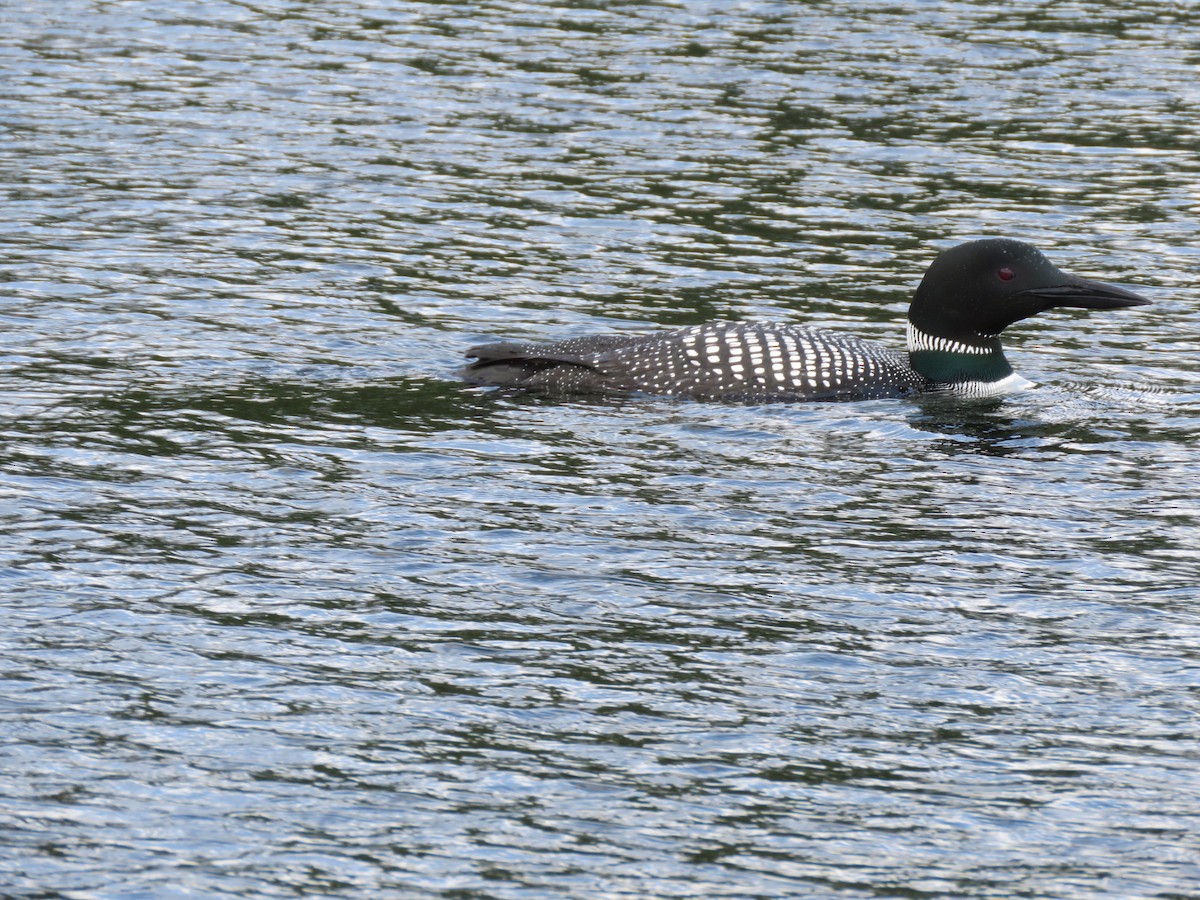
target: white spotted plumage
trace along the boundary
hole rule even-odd
[[[824,329],[787,324],[718,322],[644,335],[581,337],[552,344],[494,345],[509,354],[514,368],[529,360],[528,368],[519,372],[521,386],[569,392],[640,393],[713,399],[770,400],[865,398],[895,396],[931,387],[927,380],[911,368],[906,355],[875,342]],[[951,349],[955,342],[937,342],[911,330],[909,339],[921,348]]]

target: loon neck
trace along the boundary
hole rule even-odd
[[[1003,352],[998,334],[994,335],[973,334],[963,339],[934,336],[920,330],[910,322],[908,326],[907,343],[911,367],[935,384],[951,385],[965,383],[978,383],[989,384],[999,382],[1013,375],[1013,370]]]

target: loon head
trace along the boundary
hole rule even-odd
[[[1111,309],[1145,305],[1151,302],[1122,288],[1074,276],[1060,270],[1032,245],[1009,239],[985,239],[962,244],[942,252],[930,266],[916,292],[909,310],[909,346],[911,365],[924,376],[939,384],[967,381],[996,382],[1013,374],[1000,346],[999,335],[1009,325],[1049,309],[1059,307]]]

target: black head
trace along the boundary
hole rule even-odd
[[[1035,247],[1012,239],[986,239],[962,244],[940,253],[928,269],[910,305],[909,319],[924,334],[969,342],[981,336],[996,336],[1012,323],[1055,307],[1072,307],[1092,309],[1112,309],[1149,304],[1148,300],[1120,288],[1066,274],[1050,263]]]

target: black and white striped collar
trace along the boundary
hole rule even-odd
[[[980,355],[988,355],[999,351],[998,335],[979,335],[980,340],[984,342],[979,344],[969,343],[931,335],[925,333],[909,322],[907,328],[907,348],[910,353],[926,351]]]

